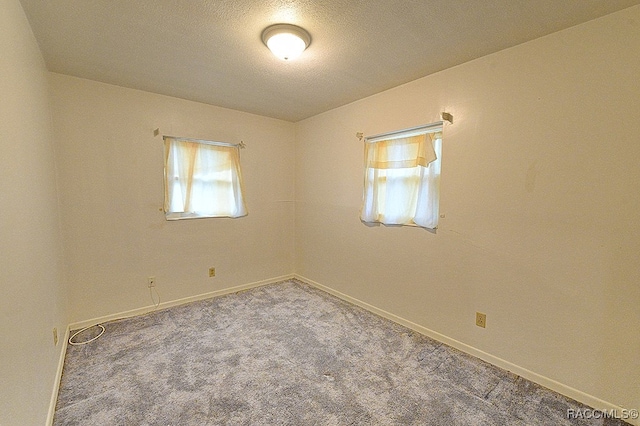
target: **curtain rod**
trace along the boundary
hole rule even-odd
[[[365,142],[371,142],[384,139],[402,135],[408,135],[413,133],[422,132],[427,132],[431,130],[441,129],[443,125],[443,121],[438,121],[438,122],[406,129],[389,132],[365,137]],[[356,135],[359,139],[362,139],[363,135],[361,132]]]
[[[200,139],[188,138],[163,135],[163,140],[166,140],[168,138],[183,141],[200,143],[212,145],[226,146],[237,147],[242,149],[246,148],[246,144],[242,141],[236,144],[231,143]]]
[[[372,136],[364,137],[364,132],[357,132],[356,137],[360,140],[364,138],[366,142],[371,141],[375,139],[386,138],[402,134],[420,131],[427,131],[431,129],[444,126],[444,122],[446,121],[453,125],[453,115],[446,112],[442,112],[441,115],[442,121],[435,122],[427,125],[419,126],[402,130],[394,131],[380,134]]]

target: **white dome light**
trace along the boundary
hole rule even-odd
[[[272,52],[277,57],[284,60],[292,60],[300,56],[305,49],[309,46],[311,39],[307,31],[300,27],[289,24],[277,24],[267,27],[262,34],[262,39],[264,43]]]

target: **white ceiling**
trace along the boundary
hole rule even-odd
[[[447,68],[637,4],[638,0],[216,0],[21,0],[50,71],[153,92],[292,121],[297,121]],[[279,61],[261,42],[261,31],[274,23],[293,23],[308,30],[312,38],[310,46],[296,62]]]

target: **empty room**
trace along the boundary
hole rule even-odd
[[[637,0],[343,1],[0,0],[0,124],[2,155],[0,192],[4,207],[0,225],[0,425],[370,425],[640,425],[640,5]]]

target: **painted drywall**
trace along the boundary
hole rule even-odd
[[[0,62],[0,144],[2,163],[0,170],[0,198],[3,204],[0,226],[0,339],[0,422],[3,426],[45,425],[68,320],[65,311],[65,292],[62,273],[62,250],[56,189],[53,142],[47,86],[47,72],[36,42],[21,6],[17,0],[4,0],[0,9],[0,50],[2,58]],[[54,347],[53,327],[58,329],[60,342]]]
[[[62,222],[73,322],[87,320],[152,305],[146,277],[155,276],[160,301],[170,301],[289,274],[293,271],[294,157],[295,130],[293,123],[53,73],[50,78],[62,212]],[[222,218],[166,221],[163,212],[163,134],[236,143],[242,140],[248,147],[240,152],[249,215],[238,219]],[[208,267],[216,267],[216,277],[208,278]],[[152,134],[157,127],[161,133],[158,137]]]
[[[640,119],[640,37],[640,5],[462,65],[308,119],[296,124],[296,273],[335,290],[597,399],[629,409],[640,409],[640,270],[637,259],[640,248],[640,166]],[[436,233],[413,227],[367,227],[359,221],[363,174],[363,144],[355,137],[357,131],[370,135],[438,121],[443,110],[453,114],[455,122],[444,129],[441,192],[441,222]],[[475,327],[475,311],[487,313],[487,329]]]

